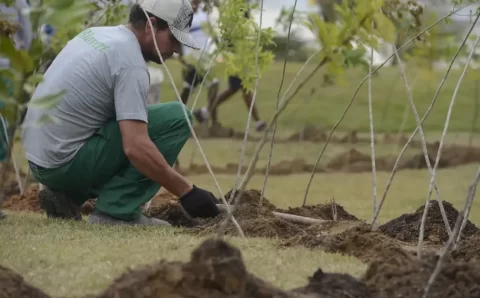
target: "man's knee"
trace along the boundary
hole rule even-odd
[[[149,120],[149,124],[153,125],[158,122],[162,122],[162,126],[165,124],[169,126],[173,124],[177,127],[182,128],[186,128],[189,132],[189,126],[187,121],[187,117],[190,121],[191,124],[193,120],[192,115],[190,111],[186,105],[178,101],[171,101],[163,104],[151,105],[148,107],[149,111],[149,115],[148,116]]]

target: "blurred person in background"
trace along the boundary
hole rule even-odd
[[[195,40],[200,48],[198,51],[192,50],[186,47],[182,47],[182,50],[179,55],[179,60],[184,66],[182,73],[184,82],[181,94],[181,99],[184,104],[186,104],[192,91],[204,80],[204,76],[210,63],[211,57],[211,53],[213,48],[211,39],[202,27],[205,23],[209,22],[209,17],[204,5],[200,0],[193,0],[191,1],[194,14],[192,25],[190,29],[190,33]],[[208,102],[213,102],[217,96],[219,84],[218,78],[208,76],[205,81],[208,88],[207,98]],[[205,109],[201,109],[205,117],[208,117],[208,111]]]
[[[243,87],[241,78],[237,76],[233,75],[228,77],[228,88],[217,96],[211,100],[209,99],[207,107],[202,107],[193,111],[193,114],[198,122],[202,123],[210,118],[212,122],[212,128],[220,131],[224,129],[219,123],[217,113],[218,107],[230,99],[240,90],[242,91],[244,101],[249,110],[253,102],[253,93],[245,88]],[[260,119],[256,106],[253,106],[252,112],[252,116],[255,122],[255,127],[256,131],[263,131],[266,127],[266,122]],[[247,10],[244,15],[246,19],[250,18],[250,12]],[[243,53],[235,53],[235,49],[232,50],[236,55],[240,55]],[[247,0],[248,4],[251,0]]]

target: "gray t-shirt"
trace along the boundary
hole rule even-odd
[[[32,99],[32,103],[45,96],[57,93],[65,89],[67,93],[56,106],[49,110],[29,109],[26,116],[23,133],[23,143],[28,160],[42,167],[49,168],[59,167],[69,162],[90,137],[110,120],[139,120],[147,122],[147,96],[149,88],[149,72],[136,36],[124,25],[112,27],[99,27],[87,29],[71,40],[58,55],[44,75],[44,80],[36,89]],[[31,126],[42,117],[46,113],[57,119],[58,123],[44,123]]]

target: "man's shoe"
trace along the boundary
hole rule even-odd
[[[255,128],[257,132],[260,132],[264,131],[267,126],[266,122],[261,120],[255,123]]]
[[[38,197],[40,204],[41,208],[46,212],[48,218],[74,219],[79,221],[82,219],[80,211],[80,207],[73,203],[73,201],[64,193],[51,191],[50,189],[45,188],[39,192]]]
[[[203,108],[195,109],[192,113],[193,115],[198,122],[201,123],[205,122],[209,117],[209,113],[207,108],[205,107],[201,107]]]
[[[165,221],[155,218],[148,218],[142,214],[140,218],[135,220],[129,221],[122,220],[114,218],[102,212],[96,210],[91,214],[90,214],[88,219],[88,223],[93,224],[117,225],[129,225],[152,226],[171,226],[171,224]]]

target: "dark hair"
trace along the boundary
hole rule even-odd
[[[147,19],[145,15],[145,13],[139,4],[134,4],[131,9],[130,11],[129,18],[129,23],[133,25],[134,27],[139,28],[145,27],[147,23]],[[154,17],[156,21],[155,27],[159,30],[164,30],[168,28],[168,23],[162,19],[159,18],[148,12],[147,11],[147,16],[148,14],[149,18]]]

